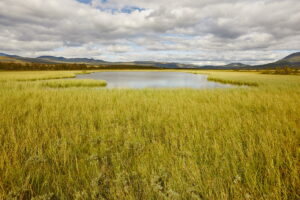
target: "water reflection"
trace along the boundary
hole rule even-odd
[[[219,83],[208,81],[206,75],[193,74],[189,73],[175,72],[169,72],[145,71],[139,72],[133,71],[135,72],[123,71],[113,71],[111,72],[98,72],[90,74],[83,74],[75,76],[78,79],[88,79],[103,80],[107,81],[107,88],[225,88],[232,87],[232,85]]]

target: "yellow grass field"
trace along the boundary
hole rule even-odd
[[[12,72],[0,71],[0,199],[124,199],[128,200],[141,199],[173,199],[212,199],[295,200],[300,198],[300,76],[292,75],[271,75],[252,72],[200,71],[187,71],[193,73],[208,73],[210,80],[252,86],[223,89],[206,89],[202,90],[190,89],[98,89],[87,83],[78,84],[68,80],[46,80],[60,78],[70,78],[81,72],[56,71]]]

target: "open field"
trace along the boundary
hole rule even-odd
[[[81,71],[9,72],[0,71],[0,199],[154,199],[272,199],[300,199],[300,145],[300,76],[288,75],[272,75],[247,72],[201,71],[210,75],[209,79],[229,83],[255,85],[251,87],[224,89],[197,90],[189,89],[145,89],[141,90],[123,89],[97,89],[81,86],[62,89],[48,87],[45,82],[59,82],[64,80],[45,80],[49,79],[72,77]],[[199,71],[188,71],[194,73]]]

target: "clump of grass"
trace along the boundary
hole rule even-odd
[[[256,79],[251,78],[251,76],[253,76],[254,73],[250,72],[243,73],[230,71],[229,72],[218,70],[219,71],[208,70],[204,70],[202,71],[193,72],[191,73],[198,74],[203,74],[208,75],[208,76],[207,80],[210,81],[218,82],[226,84],[240,85],[251,86],[258,86],[259,84]],[[250,76],[250,77],[249,79],[248,76]]]
[[[83,79],[65,79],[63,80],[59,80],[45,81],[40,84],[44,87],[59,88],[77,87],[104,87],[107,85],[106,81],[102,80]]]
[[[208,81],[212,81],[226,84],[240,85],[241,87],[241,85],[250,86],[258,86],[258,83],[252,82],[241,81],[227,80],[221,78],[217,78],[209,77],[207,79]]]

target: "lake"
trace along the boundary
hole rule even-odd
[[[200,89],[211,88],[226,88],[233,87],[232,85],[213,82],[207,80],[207,75],[194,74],[190,73],[176,72],[170,72],[148,71],[112,71],[108,72],[97,72],[89,74],[81,74],[76,76],[76,79],[88,79],[103,80],[107,81],[107,88],[196,88]]]

